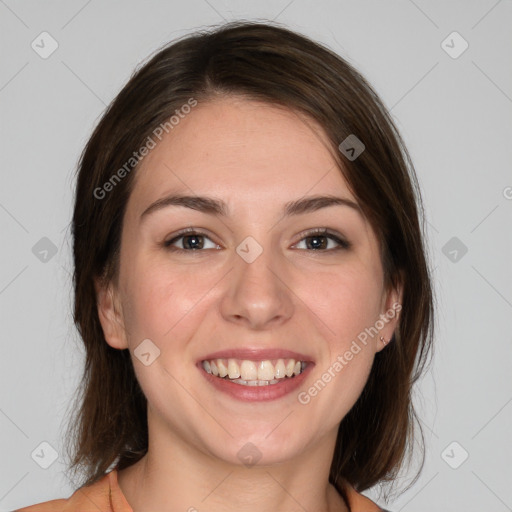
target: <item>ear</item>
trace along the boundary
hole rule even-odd
[[[95,285],[97,305],[99,318],[103,331],[105,339],[110,346],[117,349],[124,349],[128,348],[122,310],[119,300],[118,301],[117,293],[112,284],[103,285],[99,279],[95,279],[94,285]]]
[[[398,327],[399,318],[402,307],[402,300],[403,296],[402,289],[402,279],[396,287],[391,287],[383,297],[383,309],[380,316],[381,322],[378,323],[379,329],[379,333],[376,338],[376,350],[377,352],[385,348],[391,340],[395,331]],[[385,343],[381,340],[381,336],[387,343]]]

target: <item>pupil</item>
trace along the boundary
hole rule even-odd
[[[325,236],[315,236],[310,238],[311,241],[310,246],[315,249],[325,249],[326,246],[325,241]]]
[[[185,237],[185,245],[190,248],[193,249],[202,248],[203,245],[199,239],[200,239],[200,235],[189,235]],[[187,241],[192,243],[187,244]]]

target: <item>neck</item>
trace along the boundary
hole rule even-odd
[[[167,431],[165,436],[151,436],[151,422],[148,422],[150,443],[147,454],[135,464],[118,473],[119,486],[134,512],[169,512],[179,510],[190,512],[200,512],[204,510],[211,512],[229,511],[248,512],[264,511],[275,512],[284,510],[297,511],[311,510],[331,512],[348,512],[348,508],[337,491],[328,481],[329,470],[335,441],[336,431],[313,447],[304,451],[295,459],[273,465],[247,467],[241,464],[233,464],[207,454],[196,447],[184,442],[180,437]]]

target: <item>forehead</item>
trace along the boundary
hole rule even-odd
[[[145,158],[137,172],[131,202],[144,203],[172,191],[220,196],[229,195],[232,200],[242,199],[256,202],[274,198],[280,202],[297,198],[309,193],[342,193],[346,198],[354,199],[330,150],[329,142],[322,128],[315,121],[288,109],[256,101],[230,97],[199,104],[177,124]]]

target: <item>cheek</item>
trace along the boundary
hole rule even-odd
[[[163,388],[172,393],[177,404],[183,398],[182,408],[186,406],[187,398],[182,396],[181,387],[172,376],[177,376],[182,384],[187,385],[187,379],[190,377],[179,362],[186,354],[187,346],[204,314],[206,302],[204,297],[209,287],[213,285],[200,279],[196,272],[170,268],[165,263],[140,265],[133,261],[130,275],[126,276],[124,293],[126,304],[125,324],[127,328],[128,341],[133,357],[134,368],[139,382],[148,400],[158,408],[164,405],[158,402],[167,398],[161,396]],[[159,349],[159,354],[150,365],[146,366],[137,361],[136,349],[142,341],[148,339]],[[151,351],[156,349],[149,345]]]
[[[317,322],[326,350],[325,355],[315,369],[316,379],[311,388],[304,390],[312,401],[316,401],[316,406],[329,410],[327,423],[334,424],[347,414],[362,392],[371,370],[375,353],[375,332],[371,329],[379,319],[382,288],[379,266],[365,265],[358,263],[340,270],[316,274],[313,286],[307,287],[303,281],[300,297],[308,297],[305,301],[307,308],[313,313],[309,318],[321,320]]]
[[[324,286],[316,288],[317,292],[311,295],[307,305],[313,314],[308,316],[313,319],[320,318],[321,340],[324,344],[325,352],[314,368],[315,378],[310,381],[309,388],[301,389],[302,393],[299,397],[299,403],[304,404],[323,417],[323,428],[327,429],[332,428],[344,418],[356,402],[365,386],[373,364],[375,353],[375,345],[374,338],[368,336],[365,330],[374,325],[379,315],[379,296],[376,290],[376,286],[372,279],[362,279],[361,274],[337,274],[325,279]]]
[[[362,332],[375,324],[379,317],[382,291],[380,274],[367,266],[356,265],[332,272],[316,273],[314,280],[302,280],[301,290],[298,294],[310,311],[321,320],[324,326],[323,331],[331,342],[332,347],[341,350]]]
[[[146,338],[154,339],[162,344],[170,337],[174,340],[182,339],[176,334],[184,329],[189,323],[182,320],[194,318],[202,309],[203,303],[207,302],[207,292],[214,287],[215,281],[212,276],[198,271],[192,267],[172,268],[164,263],[139,265],[134,262],[126,279],[125,297],[127,301],[126,327],[133,341]]]

